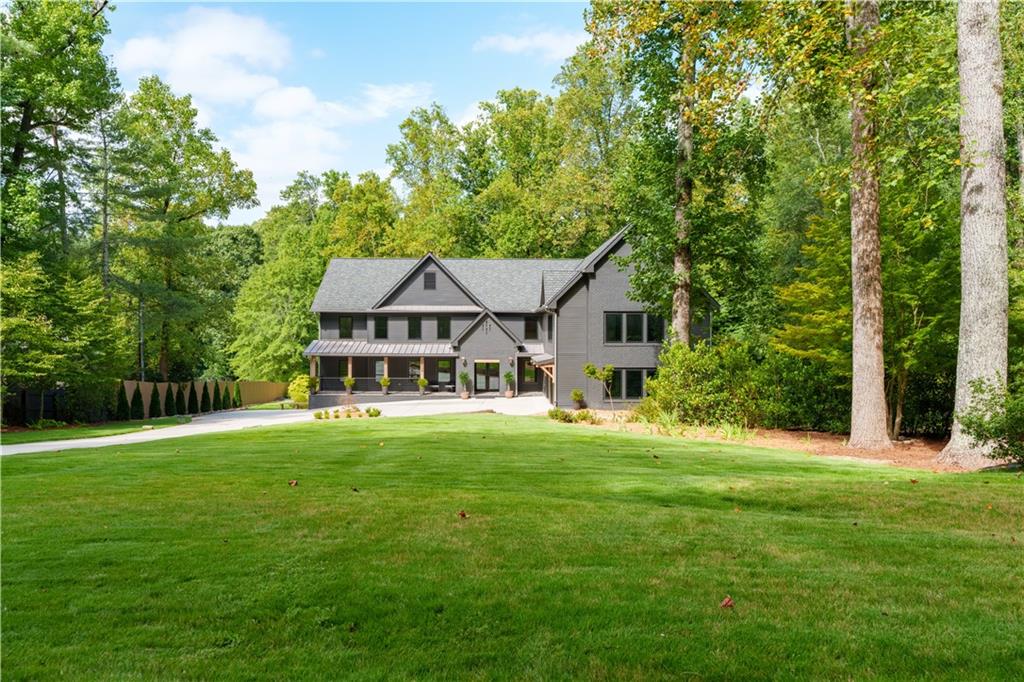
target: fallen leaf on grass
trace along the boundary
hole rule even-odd
[[[384,445],[384,441],[381,441],[378,443],[379,447],[383,447]]]
[[[918,483],[918,479],[910,479],[910,483],[912,484],[916,484]]]
[[[292,487],[297,487],[298,485],[298,481],[295,479],[291,479],[293,480],[289,480],[289,485]]]
[[[726,596],[720,604],[720,608],[734,608],[734,600],[730,596]]]
[[[464,519],[468,518],[468,514],[465,510],[460,510],[458,513],[459,518]]]
[[[357,487],[353,487],[351,488],[352,492],[359,493],[360,491]]]
[[[738,513],[742,510],[738,507],[735,507],[733,511],[736,513]]]

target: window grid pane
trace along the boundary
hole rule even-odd
[[[628,399],[638,399],[642,397],[643,383],[643,370],[637,369],[625,370],[625,397]]]
[[[421,339],[421,318],[417,316],[417,317],[410,316],[408,319],[408,339]]]
[[[432,272],[424,272],[424,290],[436,290],[436,273]]]
[[[388,317],[374,317],[374,323],[375,333],[374,331],[375,338],[382,339],[388,338]]]
[[[344,339],[352,339],[353,322],[353,318],[350,316],[339,316],[339,338]]]
[[[621,313],[605,313],[605,343],[621,343],[623,335],[623,322]]]
[[[657,315],[647,314],[647,343],[662,343],[664,339],[664,319]]]
[[[529,317],[525,319],[525,339],[530,340],[538,340],[538,320],[535,318]]]
[[[642,343],[644,339],[644,315],[641,313],[632,313],[626,315],[626,342],[633,343]]]
[[[612,379],[609,385],[609,388],[612,399],[621,399],[622,395],[622,370],[615,370],[612,376]]]

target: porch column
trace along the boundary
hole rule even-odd
[[[388,378],[389,374],[389,357],[385,356],[383,359],[383,376]]]
[[[317,360],[315,356],[310,356],[309,361],[309,374],[310,378],[315,379],[317,378]],[[317,393],[317,388],[315,387],[311,389],[311,393]]]
[[[426,378],[425,363],[425,356],[420,356],[419,360],[419,364],[420,378]]]
[[[351,377],[353,372],[353,357],[348,355],[347,362],[347,375],[345,376]]]

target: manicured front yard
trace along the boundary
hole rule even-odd
[[[154,428],[162,428],[190,422],[192,417],[186,416],[174,416],[145,420],[119,421],[82,425],[71,425],[63,427],[33,430],[6,431],[0,434],[0,443],[7,445],[35,442],[100,437],[140,431],[146,426]]]
[[[673,440],[494,415],[449,417],[316,422],[111,448],[3,458],[3,670],[5,679],[75,678],[79,679],[594,678],[634,679],[875,678],[1024,679],[1024,479],[1014,473],[936,474],[745,447]],[[736,607],[719,608],[728,594]]]

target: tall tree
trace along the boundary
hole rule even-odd
[[[888,434],[885,389],[884,338],[881,245],[879,226],[879,172],[876,148],[876,127],[872,103],[876,98],[876,66],[872,54],[880,23],[879,7],[876,0],[848,0],[848,40],[854,59],[861,62],[857,71],[860,75],[852,90],[851,111],[852,164],[850,198],[851,223],[852,323],[852,402],[849,447],[878,449],[892,447]]]
[[[965,411],[971,403],[974,385],[978,380],[1005,383],[1007,379],[1008,337],[1008,269],[1004,124],[1002,99],[1004,74],[999,31],[1000,17],[998,0],[979,0],[959,3],[957,18],[958,53],[961,113],[960,122],[961,159],[961,303],[955,410],[955,415]],[[950,441],[940,455],[940,460],[966,466],[978,466],[984,461],[984,447],[975,447],[955,416]]]

